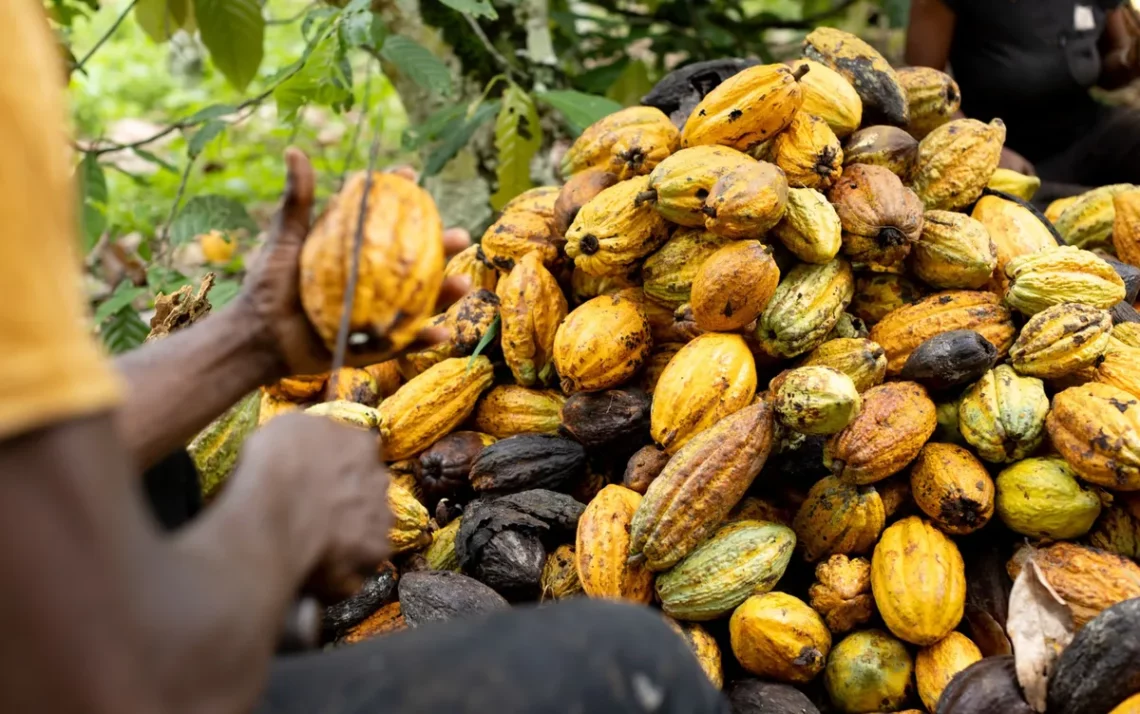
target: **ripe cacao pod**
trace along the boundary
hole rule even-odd
[[[842,480],[855,485],[874,483],[898,472],[914,459],[936,428],[936,408],[923,387],[913,382],[889,382],[869,389],[863,393],[862,409],[852,422],[843,430],[830,438],[825,448],[824,463]]]
[[[1056,457],[1039,457],[1021,460],[1004,469],[996,479],[996,508],[999,518],[1013,532],[1033,538],[1055,540],[1080,538],[1088,532],[1101,512],[1101,503],[1097,493],[1077,480],[1077,475],[1064,460]]]
[[[872,327],[890,312],[919,300],[926,294],[925,287],[902,275],[879,273],[864,273],[857,276],[855,295],[850,306],[851,313]]]
[[[831,635],[821,617],[802,600],[781,592],[770,592],[749,597],[734,611],[729,624],[732,649],[737,659],[746,670],[756,675],[785,682],[807,683],[823,670],[831,647]]]
[[[849,137],[844,150],[844,168],[855,164],[874,165],[888,169],[904,182],[909,182],[917,158],[918,141],[904,130],[897,127],[885,125],[867,127],[856,132]]]
[[[1098,187],[1080,195],[1068,206],[1054,222],[1055,227],[1067,244],[1081,248],[1098,246],[1106,243],[1113,229],[1115,217],[1114,202],[1115,196],[1138,188],[1131,184],[1114,184]]]
[[[850,258],[855,268],[881,272],[902,273],[904,268],[903,262],[920,235],[923,227],[922,205],[913,191],[905,187],[897,176],[887,169],[880,166],[858,164],[847,167],[842,178],[829,192],[828,198],[835,207],[843,229],[843,253]]]
[[[536,390],[509,384],[492,387],[479,401],[474,414],[474,429],[499,439],[529,433],[557,433],[561,420],[560,411],[567,398],[553,390]]]
[[[1119,343],[1124,346],[1140,348],[1140,323],[1119,323],[1114,325],[1110,339],[1115,343]]]
[[[187,448],[197,470],[203,495],[209,497],[216,493],[222,486],[237,462],[241,447],[245,440],[259,425],[259,413],[265,398],[273,399],[256,390],[246,396],[216,419],[195,436]]]
[[[913,250],[913,266],[916,276],[935,288],[981,288],[988,283],[997,264],[996,251],[984,226],[978,221],[964,214],[947,211],[934,210],[925,212],[922,233]]]
[[[696,323],[701,330],[728,332],[742,328],[757,319],[775,292],[780,279],[780,272],[771,256],[771,249],[756,240],[741,240],[728,243],[707,258],[700,267],[692,283],[691,294],[691,305]]]
[[[846,427],[859,411],[861,403],[860,397],[853,381],[846,374],[830,367],[820,366],[807,366],[786,371],[777,377],[770,385],[775,413],[781,424],[800,433],[828,435],[836,433]]]
[[[647,174],[659,163],[679,148],[679,131],[659,108],[646,106],[633,106],[609,114],[588,127],[574,142],[563,157],[560,171],[565,178],[589,169],[601,169],[615,174],[621,180]]]
[[[1140,401],[1123,390],[1101,383],[1091,383],[1067,389],[1055,395],[1051,411],[1046,419],[1046,425],[1052,444],[1073,469],[1086,481],[1109,488],[1125,491],[1140,490]]]
[[[598,276],[629,274],[641,259],[658,249],[669,237],[668,225],[651,201],[641,196],[650,186],[650,178],[643,176],[623,181],[602,191],[582,207],[566,234],[565,252],[574,262],[576,267],[588,274]]]
[[[582,207],[602,191],[618,183],[619,177],[615,174],[600,168],[584,169],[572,175],[561,188],[555,202],[553,216],[553,227],[556,235],[564,237]]]
[[[500,440],[484,448],[472,463],[469,475],[471,485],[477,492],[495,494],[516,492],[532,489],[565,489],[585,472],[586,458],[584,448],[575,441],[550,434],[524,434]]]
[[[1035,549],[1027,545],[1021,547],[1008,562],[1007,569],[1011,578],[1016,580],[1026,560],[1032,558],[1049,585],[1066,604],[1073,618],[1073,624],[1078,630],[1106,609],[1120,602],[1140,597],[1140,565],[1125,557],[1074,543],[1060,542],[1044,548]]]
[[[857,391],[861,393],[882,382],[885,377],[887,362],[885,352],[877,343],[865,338],[835,338],[825,342],[808,354],[800,364],[801,367],[814,366],[830,367],[847,375],[852,381]]]
[[[684,226],[704,228],[708,217],[704,211],[706,203],[717,181],[734,168],[755,163],[748,155],[726,146],[697,146],[679,151],[664,161],[651,173],[649,186],[655,207],[659,214],[669,221]]]
[[[816,482],[810,489],[793,522],[794,529],[807,561],[812,562],[828,556],[868,552],[879,537],[885,524],[886,517],[883,503],[877,490],[870,486],[856,486],[845,483],[834,477],[828,476]]]
[[[842,634],[869,620],[875,612],[874,602],[870,584],[870,562],[864,558],[849,558],[845,555],[836,554],[815,567],[816,582],[810,586],[809,595],[811,607],[823,616],[830,631],[834,634]]]
[[[916,504],[944,532],[954,535],[964,535],[978,530],[985,526],[993,515],[995,486],[984,466],[966,449],[952,444],[930,443],[923,447],[913,465],[910,477],[911,491]]]
[[[584,592],[578,573],[575,550],[573,544],[562,544],[548,555],[544,565],[540,583],[542,600],[560,600],[569,598]]]
[[[988,189],[1008,194],[1025,201],[1031,201],[1041,184],[1041,179],[1036,176],[1030,176],[1008,169],[998,166],[987,185]]]
[[[393,480],[388,484],[387,499],[392,519],[392,524],[389,529],[388,536],[393,555],[417,549],[430,544],[432,538],[429,528],[429,515],[426,509],[411,491]]]
[[[433,533],[431,543],[425,552],[424,557],[429,567],[433,570],[444,570],[458,572],[460,567],[459,561],[455,549],[455,539],[461,523],[461,519],[455,519],[442,528]]]
[[[502,274],[509,273],[517,261],[530,252],[538,252],[542,262],[548,269],[557,269],[561,259],[559,248],[560,238],[555,235],[553,225],[553,209],[534,211],[516,205],[515,209],[505,209],[500,216],[483,234],[480,245],[486,260]]]
[[[920,140],[935,129],[951,120],[959,108],[961,100],[961,93],[955,80],[945,73],[929,67],[906,67],[897,70],[898,79],[906,94],[909,112],[909,121],[906,127],[907,131]]]
[[[523,386],[531,386],[537,383],[548,384],[556,380],[552,355],[556,331],[567,313],[567,302],[555,278],[542,264],[538,252],[532,252],[521,258],[510,272],[499,283],[499,290],[503,354],[517,382]]]
[[[1005,124],[998,118],[988,124],[972,119],[955,119],[936,128],[920,141],[913,183],[914,189],[926,209],[959,210],[978,200],[998,165],[1006,133]]]
[[[1047,206],[1043,214],[1050,223],[1055,225],[1060,216],[1067,208],[1075,203],[1081,196],[1075,195],[1052,200]]]
[[[860,714],[872,712],[897,710],[910,695],[913,669],[913,662],[903,643],[881,630],[874,629],[852,632],[834,647],[828,659],[824,677],[824,683],[830,700],[837,710],[846,714]]]
[[[1095,367],[1095,381],[1115,386],[1135,396],[1140,396],[1140,349],[1122,345],[1110,336],[1109,345]]]
[[[1080,303],[1094,307],[1107,309],[1125,298],[1124,281],[1108,263],[1089,251],[1070,246],[1066,246],[1039,253],[1017,257],[1007,264],[1005,270],[1010,281],[1005,301],[1024,315],[1032,316],[1052,306],[1065,303]]]
[[[803,100],[800,111],[806,114],[818,117],[826,122],[837,137],[845,137],[858,129],[862,119],[862,101],[852,84],[839,73],[823,64],[809,59],[799,59],[791,63],[793,70],[803,67],[808,67],[807,73],[801,76],[799,81],[803,96]]]
[[[798,188],[809,188],[825,190],[832,186],[842,173],[843,153],[839,140],[826,122],[817,116],[800,111],[795,114],[788,127],[775,137],[772,148],[772,161],[786,174],[788,186]]]
[[[444,270],[444,279],[455,277],[466,277],[470,280],[471,290],[485,289],[494,292],[499,278],[499,274],[486,258],[480,245],[474,244],[452,257],[447,263]]]
[[[792,69],[782,64],[770,64],[748,68],[728,78],[707,94],[696,107],[685,123],[681,136],[681,147],[716,144],[745,151],[774,136],[788,126],[803,101],[803,93],[798,81],[807,71],[802,68]]]
[[[573,304],[577,306],[593,298],[604,295],[610,295],[636,286],[636,275],[617,275],[593,276],[575,267],[571,273],[571,295]]]
[[[325,390],[329,375],[325,373],[317,375],[299,375],[283,378],[272,384],[268,385],[263,388],[266,393],[276,399],[298,402],[302,402],[318,398]]]
[[[721,247],[729,243],[729,239],[718,236],[702,229],[692,228],[681,228],[660,248],[647,258],[641,270],[642,288],[646,296],[653,301],[674,310],[684,304],[689,303],[693,281],[704,261]]]
[[[788,193],[788,181],[779,167],[763,161],[756,161],[731,167],[714,183],[702,210],[706,216],[705,229],[715,234],[734,239],[759,238],[778,223],[785,213]]]
[[[1094,365],[1107,348],[1113,320],[1107,311],[1076,303],[1066,303],[1052,306],[1034,315],[1025,325],[1009,352],[1012,365],[1020,374],[1043,378],[1062,377]]]
[[[610,484],[606,486],[590,501],[578,522],[575,550],[576,563],[583,590],[589,597],[619,599],[647,605],[653,601],[654,574],[641,562],[629,562],[630,523],[643,496],[624,487]]]
[[[673,357],[684,347],[684,343],[676,342],[668,342],[661,344],[656,344],[646,362],[641,375],[638,386],[650,396],[654,395],[659,378]]]
[[[1088,541],[1091,546],[1135,560],[1140,559],[1140,498],[1133,494],[1117,496],[1113,505],[1105,509],[1088,535]]]
[[[599,391],[619,385],[635,374],[648,357],[652,344],[650,327],[644,311],[636,302],[620,295],[605,295],[588,301],[571,312],[558,328],[554,343],[554,363],[561,378],[562,390],[568,394],[580,391]]]
[[[371,374],[362,369],[350,367],[344,367],[331,374],[329,378],[329,385],[332,399],[356,403],[371,407],[375,407],[380,402],[379,388]]]
[[[1007,463],[1023,459],[1037,449],[1044,436],[1045,417],[1049,409],[1049,402],[1040,379],[1019,376],[1010,365],[999,365],[986,373],[964,393],[957,410],[960,433],[967,443],[975,449],[981,458],[994,463]]]
[[[1140,267],[1140,190],[1132,190],[1119,193],[1113,197],[1114,215],[1112,234],[1112,242],[1118,258],[1128,264]]]
[[[398,360],[387,360],[387,361],[367,366],[362,368],[372,376],[377,386],[377,393],[380,401],[395,393],[403,381],[399,368]]]
[[[920,649],[915,658],[915,674],[918,693],[928,711],[935,711],[942,693],[957,674],[983,658],[977,646],[967,637],[957,632],[951,632],[946,637],[931,645]]]
[[[1011,260],[1019,256],[1043,252],[1057,247],[1057,242],[1049,228],[1027,208],[1012,201],[993,195],[985,195],[978,200],[970,216],[984,225],[996,250],[997,263],[991,288],[1003,296],[1009,279],[1005,276],[1005,268]]]
[[[259,391],[259,403],[257,415],[257,426],[262,426],[276,416],[286,413],[300,411],[303,405],[297,402],[272,396],[267,389],[263,387]]]
[[[783,217],[772,231],[785,247],[803,262],[821,264],[830,262],[838,253],[842,244],[842,229],[838,214],[822,193],[812,188],[790,188],[788,192],[787,206]]]
[[[723,685],[723,672],[720,650],[715,638],[697,623],[680,623],[672,618],[665,616],[667,624],[684,639],[698,661],[702,669],[716,689],[720,689]]]
[[[483,449],[496,441],[495,437],[483,433],[468,431],[457,431],[444,437],[419,455],[420,468],[418,479],[425,504],[433,510],[439,501],[445,498],[463,503],[471,493],[469,474],[472,466]]]
[[[942,391],[975,381],[989,369],[997,359],[997,351],[993,344],[973,330],[953,330],[935,335],[918,346],[908,357],[899,374],[899,378],[915,381],[934,391]]]
[[[838,258],[822,265],[802,264],[795,267],[784,276],[762,314],[755,332],[763,349],[772,356],[794,357],[809,351],[824,342],[851,300],[854,292],[854,280],[850,265],[844,260]]]
[[[898,126],[905,126],[909,120],[907,96],[894,70],[886,59],[870,45],[852,34],[831,27],[820,27],[811,31],[804,40],[804,57],[824,64],[839,73],[851,83],[862,100],[864,123],[888,123]]]

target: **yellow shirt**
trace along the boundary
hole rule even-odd
[[[66,142],[61,58],[43,14],[42,0],[0,0],[0,141],[0,438],[6,438],[57,422],[108,409],[117,402],[120,386],[107,360],[90,334],[85,301],[82,293],[73,183],[74,168]]]

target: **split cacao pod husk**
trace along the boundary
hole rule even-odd
[[[939,392],[973,382],[987,372],[997,359],[997,348],[975,330],[950,330],[936,335],[921,343],[907,358],[898,376],[902,379],[915,381],[934,391]]]
[[[654,207],[654,202],[643,197],[650,187],[650,177],[642,176],[624,181],[602,191],[583,206],[566,232],[565,252],[583,272],[597,276],[629,274],[641,259],[658,249],[670,237],[667,222]]]
[[[420,466],[419,483],[425,504],[433,509],[440,500],[445,498],[463,503],[472,495],[469,475],[472,465],[483,449],[496,441],[494,436],[472,431],[456,431],[444,437],[419,455]]]
[[[1112,327],[1112,319],[1108,312],[1091,306],[1073,303],[1064,303],[1047,308],[1028,320],[1009,352],[1012,365],[1021,374],[1042,378],[1054,378],[1063,377],[1095,365],[1107,348]]]
[[[815,567],[816,580],[809,588],[810,606],[822,616],[833,635],[845,633],[866,622],[876,613],[870,582],[870,562],[862,557],[851,558],[837,553]]]
[[[583,590],[589,597],[619,599],[647,605],[653,601],[654,574],[641,562],[629,562],[630,526],[634,514],[642,499],[641,495],[625,487],[611,484],[606,486],[590,501],[578,522],[575,550],[576,563]]]
[[[681,136],[681,145],[686,148],[701,145],[722,145],[745,151],[771,138],[788,126],[803,101],[803,93],[798,80],[807,71],[800,68],[794,70],[782,64],[769,64],[748,68],[728,78],[707,94],[695,108],[685,123]]]
[[[996,508],[999,518],[1013,532],[1036,539],[1065,540],[1080,538],[1088,532],[1101,513],[1102,505],[1098,494],[1091,488],[1078,481],[1076,472],[1062,459],[1057,457],[1035,457],[1021,460],[1004,469],[996,479]]]
[[[755,333],[763,350],[773,356],[794,357],[813,349],[825,341],[850,302],[854,292],[854,279],[851,267],[845,260],[837,258],[823,265],[801,264],[794,268],[783,277],[760,317]]]
[[[898,79],[906,94],[910,118],[906,128],[908,132],[920,140],[935,129],[950,121],[958,110],[961,102],[961,93],[955,80],[945,73],[935,69],[926,67],[907,67],[897,70]]]
[[[469,476],[472,487],[478,492],[494,494],[523,491],[536,488],[557,490],[566,489],[585,472],[586,458],[584,447],[573,440],[550,434],[524,434],[500,440],[484,448],[472,463]]]
[[[730,332],[744,327],[758,318],[775,292],[780,279],[780,272],[771,256],[771,249],[757,240],[739,240],[728,243],[706,258],[697,272],[691,288],[691,305],[696,323],[701,330]]]
[[[650,400],[644,392],[636,388],[608,390],[594,393],[576,393],[566,400],[561,412],[561,430],[576,439],[591,451],[610,449],[627,453],[650,441]]]
[[[642,289],[649,299],[673,310],[690,301],[692,284],[703,262],[721,247],[727,244],[729,240],[699,228],[681,228],[660,248],[647,258],[641,269]]]
[[[1008,463],[1020,460],[1034,452],[1044,438],[1045,419],[1049,409],[1049,402],[1041,379],[1019,376],[1011,366],[1002,364],[988,371],[965,391],[957,410],[959,431],[964,439],[983,459],[995,463]]]
[[[862,101],[854,87],[844,76],[827,66],[809,59],[797,59],[791,63],[793,70],[803,67],[808,67],[807,73],[801,76],[799,81],[803,96],[803,100],[800,111],[806,114],[815,116],[825,121],[837,137],[842,138],[857,130],[862,121]]]
[[[829,190],[828,199],[835,207],[843,229],[843,253],[849,258],[856,269],[866,269],[875,272],[902,273],[905,268],[904,261],[909,254],[913,243],[919,239],[923,226],[923,208],[916,195],[891,171],[881,166],[858,164],[847,167],[840,181]]]
[[[727,146],[697,146],[678,151],[659,165],[650,176],[649,189],[653,204],[659,214],[669,221],[682,226],[704,228],[708,217],[704,211],[706,202],[718,180],[736,167],[754,164],[755,160],[748,155]]]
[[[998,166],[1006,134],[1005,124],[998,118],[988,124],[972,119],[955,119],[934,129],[920,141],[913,181],[913,187],[926,209],[959,210],[973,203],[979,198]]]
[[[1071,246],[1064,246],[1035,254],[1020,256],[1011,260],[1004,269],[1010,281],[1005,301],[1024,315],[1032,316],[1052,306],[1065,303],[1077,303],[1106,309],[1125,299],[1125,283],[1111,265],[1092,252]]]
[[[502,438],[529,433],[556,433],[561,423],[561,409],[567,398],[557,391],[532,389],[510,384],[494,386],[479,401],[475,410],[473,426],[476,430],[497,438]]]
[[[344,644],[354,644],[395,632],[407,629],[407,624],[402,615],[400,601],[395,601],[382,606],[363,621],[349,630],[343,637],[340,642]]]
[[[646,314],[638,303],[620,293],[595,298],[574,309],[559,326],[554,340],[554,363],[560,376],[563,391],[569,394],[581,391],[600,391],[620,385],[636,373],[648,357],[652,346],[652,333]]]
[[[892,311],[920,300],[927,292],[925,287],[905,276],[887,273],[862,273],[857,276],[855,295],[849,308],[852,314],[872,327]]]
[[[897,127],[886,125],[867,126],[849,137],[844,148],[844,167],[856,164],[875,165],[888,169],[904,182],[909,182],[917,158],[918,141],[906,131]]]
[[[719,690],[723,685],[723,670],[720,649],[715,638],[704,628],[700,624],[690,622],[682,623],[678,622],[672,618],[665,616],[666,623],[683,638],[712,684]]]
[[[501,341],[504,357],[516,381],[523,386],[532,386],[537,383],[548,384],[556,380],[553,361],[554,338],[557,330],[567,313],[567,302],[555,278],[542,264],[536,251],[521,258],[510,272],[499,283],[501,326]]]
[[[825,342],[804,357],[799,366],[819,366],[830,367],[844,373],[851,379],[857,391],[861,393],[881,383],[885,379],[887,362],[885,351],[876,343],[866,338],[835,338]]]
[[[826,190],[838,180],[843,170],[844,156],[839,140],[825,120],[799,110],[785,129],[775,137],[771,150],[772,160],[786,175],[790,187]]]
[[[988,656],[971,665],[953,677],[943,691],[934,711],[938,714],[1033,714],[1034,710],[1026,703],[1018,680],[1014,657],[1010,655]]]
[[[660,109],[647,106],[633,106],[609,114],[588,127],[573,143],[562,159],[561,174],[568,178],[590,169],[598,169],[612,173],[622,180],[649,173],[659,163],[679,148],[680,135],[677,129]]]
[[[810,681],[824,669],[831,646],[831,634],[820,616],[800,599],[782,592],[770,592],[751,596],[734,611],[729,624],[731,646],[736,658],[745,669],[758,676],[791,683],[805,683]]]
[[[842,244],[842,227],[835,209],[821,192],[810,188],[789,188],[787,204],[782,220],[771,230],[788,250],[803,262],[821,264],[831,261],[838,253]]]
[[[979,530],[988,523],[994,512],[995,486],[983,464],[967,449],[953,444],[929,443],[922,448],[914,462],[910,476],[911,492],[918,507],[944,532],[954,535],[964,535]]]
[[[852,84],[863,102],[863,121],[868,124],[887,123],[904,127],[909,120],[909,113],[907,95],[890,63],[869,44],[852,34],[831,27],[818,27],[807,35],[803,43],[805,57],[823,64],[836,71]]]
[[[1011,578],[1015,581],[1028,557],[1032,559],[1050,586],[1066,604],[1072,616],[1074,625],[1078,630],[1108,608],[1126,600],[1140,598],[1140,565],[1122,556],[1075,543],[1059,542],[1044,548],[1035,549],[1027,545],[1020,547],[1008,563],[1007,569]]]
[[[540,584],[542,601],[567,599],[584,593],[578,574],[575,550],[573,544],[562,544],[549,554],[543,568]]]
[[[828,556],[864,553],[869,551],[878,539],[885,525],[886,514],[880,495],[874,487],[847,484],[832,476],[827,476],[816,482],[810,489],[793,522],[793,527],[807,562],[814,562]]]
[[[933,712],[937,707],[940,697],[955,675],[982,659],[982,654],[977,646],[966,636],[957,632],[951,632],[946,637],[931,645],[920,649],[915,658],[915,675],[918,693],[927,710]]]
[[[824,683],[830,700],[837,710],[846,714],[899,709],[912,692],[913,661],[904,644],[878,628],[853,632],[835,645],[830,654],[825,672]]]
[[[877,482],[898,472],[914,459],[937,427],[936,408],[923,387],[916,382],[886,382],[863,392],[862,410],[845,429],[830,438],[825,449],[825,463],[840,480],[857,485]]]
[[[964,214],[947,211],[932,210],[925,213],[922,232],[913,250],[913,269],[918,277],[935,288],[981,288],[989,282],[997,265],[997,255],[984,224]]]
[[[1140,599],[1132,599],[1107,609],[1078,631],[1072,641],[1062,652],[1049,682],[1047,701],[1047,711],[1058,714],[1079,714],[1108,711],[1119,705],[1140,689]]]
[[[351,596],[324,609],[321,620],[322,637],[326,642],[340,637],[367,619],[381,607],[392,595],[395,591],[399,573],[391,563],[386,561],[365,579],[359,590]]]

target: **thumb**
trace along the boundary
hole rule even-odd
[[[272,241],[286,243],[302,243],[309,232],[314,195],[315,177],[309,158],[299,149],[290,146],[284,154],[287,172],[282,206],[275,218],[270,237]]]

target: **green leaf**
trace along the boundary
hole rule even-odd
[[[487,348],[497,335],[499,331],[501,323],[501,316],[497,314],[486,330],[478,343],[469,360],[467,366],[468,371],[473,364],[475,359]]]
[[[114,313],[100,326],[100,336],[108,351],[116,355],[135,349],[143,343],[150,331],[149,327],[131,307],[127,306]]]
[[[495,144],[498,151],[498,164],[497,168],[498,190],[491,197],[491,205],[497,212],[511,199],[533,186],[530,174],[530,162],[542,143],[542,132],[536,107],[531,97],[518,85],[511,83],[503,94],[501,107],[495,123]]]
[[[380,49],[387,34],[387,29],[381,17],[371,11],[371,0],[354,0],[343,9],[339,28],[342,39],[348,47],[368,47],[374,49]]]
[[[123,308],[131,305],[135,299],[148,292],[147,288],[136,287],[128,280],[123,280],[106,300],[97,307],[93,318],[96,325],[100,324],[110,316]]]
[[[451,94],[451,74],[446,64],[434,55],[426,48],[409,38],[401,35],[390,35],[384,42],[381,52],[382,58],[394,65],[397,70],[406,75],[414,82],[427,90],[447,96]]]
[[[132,150],[136,155],[145,160],[156,165],[169,172],[175,174],[180,174],[179,170],[171,163],[151,152],[140,147],[133,147]]]
[[[188,142],[188,154],[191,158],[195,158],[199,156],[208,144],[218,137],[224,132],[228,125],[226,123],[216,120],[211,120],[204,124],[194,135]]]
[[[301,70],[285,81],[273,92],[281,121],[293,121],[301,107],[309,103],[339,108],[349,106],[353,99],[351,79],[351,67],[347,65],[344,48],[333,34],[318,42]]]
[[[449,127],[453,128],[457,120],[462,120],[467,111],[467,107],[461,104],[447,105],[419,123],[408,127],[404,132],[401,138],[402,147],[406,150],[415,150],[426,144],[439,139],[443,131]]]
[[[192,284],[190,280],[179,271],[158,265],[152,265],[147,270],[147,285],[154,294],[171,294],[183,286]]]
[[[217,119],[234,113],[238,110],[235,105],[227,104],[215,104],[206,107],[200,110],[183,120],[183,124],[197,124],[208,120]]]
[[[611,63],[595,67],[576,76],[571,79],[572,84],[586,92],[597,94],[605,93],[621,75],[632,60],[628,57],[622,57]]]
[[[192,15],[188,0],[138,0],[134,10],[135,20],[149,37],[157,43],[162,43],[170,39],[178,30],[183,29]]]
[[[189,200],[175,219],[171,227],[171,241],[176,245],[181,244],[211,230],[234,230],[244,228],[252,233],[258,230],[256,222],[251,218],[242,204],[231,198],[218,195],[201,195]]]
[[[498,18],[497,12],[488,0],[440,0],[443,4],[456,10],[465,13],[474,17],[484,17],[493,21]]]
[[[196,0],[195,11],[202,41],[210,52],[211,59],[231,84],[240,90],[245,88],[256,75],[263,59],[265,23],[258,0]]]
[[[571,90],[557,90],[539,93],[536,97],[561,113],[577,134],[596,121],[622,108],[620,104],[604,97],[587,94]]]
[[[615,101],[624,106],[631,106],[639,103],[642,97],[652,89],[653,83],[650,78],[648,68],[643,60],[632,60],[611,86],[606,90],[606,97]]]
[[[91,153],[86,153],[79,167],[78,176],[80,185],[82,230],[84,242],[82,251],[85,255],[93,248],[107,227],[106,213],[109,196],[105,173],[96,156]]]
[[[444,128],[440,133],[444,138],[429,155],[425,163],[421,177],[426,178],[438,174],[449,161],[456,156],[471,139],[477,130],[499,111],[500,102],[496,100],[480,104],[471,116],[457,119]]]
[[[216,282],[208,294],[208,298],[212,307],[216,309],[220,309],[230,302],[240,292],[241,284],[239,280],[224,279]]]

